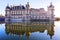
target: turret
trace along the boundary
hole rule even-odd
[[[6,9],[6,10],[10,10],[9,4],[7,4]]]
[[[54,20],[54,5],[53,7],[52,3],[51,1],[50,6],[48,6],[48,8],[49,20]]]
[[[26,12],[27,12],[25,16],[25,20],[30,20],[31,19],[30,16],[31,16],[30,13],[30,7],[29,2],[27,2],[26,7]]]
[[[11,8],[9,7],[9,3],[6,7],[6,11],[5,9],[7,15],[8,13],[9,15],[9,12]]]
[[[6,20],[9,20],[10,14],[11,7],[10,9],[9,5],[7,5],[6,8],[5,13],[6,11],[5,18],[5,22],[9,22]]]
[[[27,2],[26,7],[26,9],[29,9],[30,7],[29,2]]]
[[[48,11],[52,12],[50,13],[53,14],[54,12],[54,5],[53,7],[52,3],[51,1],[49,8],[48,6]]]

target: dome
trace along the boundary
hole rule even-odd
[[[9,5],[8,7],[7,5],[6,9],[10,9]]]
[[[52,4],[52,2],[51,2],[49,7],[54,7]]]

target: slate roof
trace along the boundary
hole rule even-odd
[[[7,5],[6,9],[10,9],[9,5],[8,7]]]
[[[15,6],[11,7],[7,6],[6,9],[15,10],[21,10],[21,9],[25,10],[26,8],[23,6]]]
[[[52,2],[51,2],[49,7],[54,7],[52,4]]]
[[[53,7],[53,5],[48,6],[51,7]]]

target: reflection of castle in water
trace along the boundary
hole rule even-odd
[[[29,22],[30,23],[26,22],[24,23],[15,23],[7,24],[5,25],[5,29],[7,34],[12,33],[17,35],[21,35],[26,34],[27,37],[28,35],[29,37],[30,33],[38,31],[42,33],[46,30],[47,30],[47,34],[51,35],[50,36],[51,39],[54,34],[54,22],[33,22],[31,23]]]

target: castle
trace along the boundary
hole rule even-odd
[[[50,4],[47,8],[47,11],[44,10],[44,8],[37,9],[33,8],[30,8],[29,2],[27,2],[26,6],[19,4],[21,5],[15,6],[11,6],[7,5],[5,11],[6,12],[5,17],[5,22],[20,22],[25,20],[29,21],[28,20],[30,21],[31,20],[45,20],[54,21],[54,7],[51,2]]]

